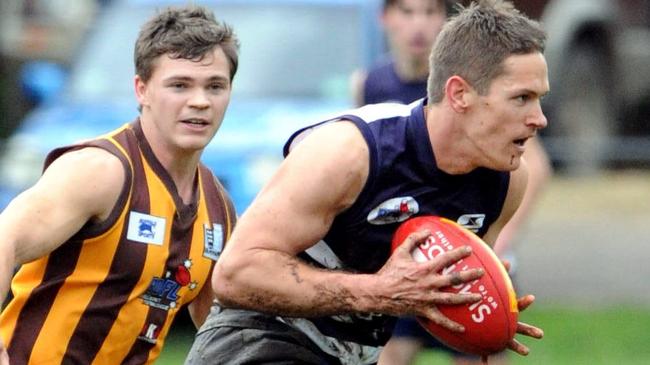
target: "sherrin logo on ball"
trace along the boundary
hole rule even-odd
[[[434,323],[425,318],[418,318],[419,323],[432,335],[447,345],[462,352],[478,355],[490,355],[504,350],[516,332],[518,317],[517,299],[509,276],[501,262],[488,245],[472,232],[448,219],[435,216],[419,216],[406,221],[399,226],[393,237],[392,244],[393,249],[402,244],[409,234],[426,229],[432,234],[412,252],[413,258],[419,262],[431,260],[443,253],[462,246],[469,246],[473,249],[471,255],[442,270],[442,274],[446,274],[476,268],[483,268],[485,273],[481,278],[471,282],[440,289],[445,292],[462,293],[479,293],[483,298],[479,301],[471,304],[438,306],[438,310],[452,320],[464,326],[466,330],[461,333],[453,332]]]

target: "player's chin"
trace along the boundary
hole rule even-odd
[[[178,144],[181,149],[188,152],[196,152],[201,151],[207,146],[211,139],[207,136],[193,136],[191,137],[187,137],[180,140]]]
[[[507,171],[514,171],[518,169],[521,165],[521,155],[517,154],[511,154],[497,159],[493,159],[491,164],[488,166],[484,166],[493,170],[506,172]]]
[[[508,160],[506,166],[506,170],[508,171],[512,171],[516,170],[520,167],[522,163],[521,164],[522,159],[521,154],[514,154],[516,155],[511,155],[511,156]]]

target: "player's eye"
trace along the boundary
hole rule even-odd
[[[187,85],[185,83],[179,82],[174,82],[168,85],[171,86],[169,87],[176,89],[183,89],[187,88]]]
[[[440,9],[434,8],[427,8],[426,13],[427,16],[432,16],[437,15],[441,13]]]
[[[398,8],[403,14],[408,16],[413,15],[414,12],[413,9],[407,7],[399,3]]]

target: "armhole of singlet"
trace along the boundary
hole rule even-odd
[[[117,157],[121,162],[123,166],[125,174],[125,178],[121,192],[107,219],[96,223],[88,223],[81,228],[73,237],[75,239],[86,239],[99,236],[104,233],[115,224],[128,201],[132,190],[133,178],[133,166],[127,157],[127,153],[118,142],[111,138],[105,138],[91,141],[79,146],[81,148],[90,147],[94,147],[103,149]]]

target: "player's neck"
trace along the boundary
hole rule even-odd
[[[170,164],[163,165],[170,175],[176,187],[178,193],[184,203],[188,205],[192,200],[195,187],[196,177],[198,166],[198,158],[192,157],[186,158],[174,158]]]
[[[162,166],[167,172],[176,186],[177,191],[183,202],[188,203],[192,200],[195,180],[197,170],[200,159],[200,151],[185,151],[170,144],[169,141],[161,136],[159,131],[152,124],[145,120],[147,116],[141,115],[141,126],[145,137],[155,157]]]
[[[446,173],[452,175],[457,175],[469,173],[476,168],[470,155],[467,151],[462,132],[458,127],[459,122],[455,120],[453,112],[447,111],[448,106],[443,103],[433,105],[429,105],[425,110],[425,119],[429,137],[432,147],[437,168]]]
[[[199,161],[199,157],[194,155],[180,154],[176,154],[166,149],[162,149],[163,154],[156,154],[156,156],[170,176],[176,187],[177,191],[183,202],[187,204],[192,201],[193,194],[196,175]]]

